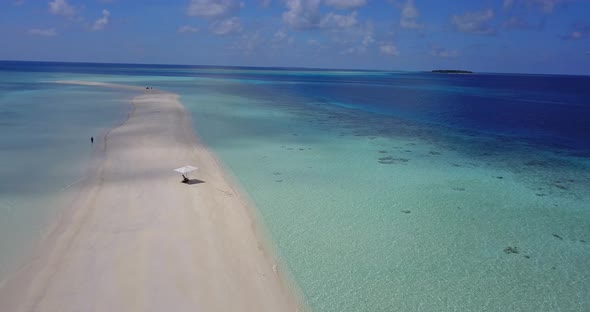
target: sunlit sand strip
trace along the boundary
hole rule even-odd
[[[193,131],[191,118],[179,101],[178,95],[145,88],[93,82],[68,81],[64,83],[132,89],[145,93],[133,99],[134,111],[123,125],[111,130],[105,138],[105,158],[96,175],[81,185],[67,189],[75,199],[34,259],[19,272],[0,286],[0,311],[276,311],[307,310],[296,290],[276,265],[265,238],[261,236],[255,217],[245,200],[225,176],[222,168],[212,153],[199,142]],[[187,164],[197,165],[199,169],[190,184],[183,184],[172,170]]]

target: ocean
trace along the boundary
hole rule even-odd
[[[569,76],[508,74],[479,74],[457,75],[411,72],[185,66],[21,62],[0,62],[0,161],[6,165],[0,171],[0,278],[10,273],[59,212],[50,204],[58,199],[64,188],[82,179],[96,152],[88,140],[125,120],[132,93],[99,88],[58,85],[50,81],[75,79],[149,86],[181,94],[181,101],[193,115],[195,129],[253,200],[283,262],[314,311],[587,311],[590,307],[590,127],[590,76]]]

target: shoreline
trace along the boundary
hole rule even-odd
[[[178,95],[153,89],[105,83],[76,81],[57,81],[63,83],[135,90],[144,93],[133,98],[129,119],[105,133],[103,155],[95,176],[67,190],[64,196],[72,198],[29,263],[0,284],[0,310],[13,311],[112,311],[147,310],[264,311],[307,310],[303,297],[287,271],[282,269],[279,258],[254,206],[211,151],[204,146],[194,129],[191,117],[179,100]],[[182,184],[172,169],[191,163],[201,168],[192,176],[194,184]]]
[[[45,202],[39,203],[39,205],[51,207],[55,215],[55,219],[50,219],[44,220],[43,225],[37,229],[39,233],[34,242],[30,245],[25,245],[22,252],[23,256],[16,259],[25,261],[15,265],[7,275],[0,276],[0,292],[5,283],[17,276],[31,264],[26,261],[39,257],[40,250],[45,249],[42,245],[51,242],[51,238],[52,234],[61,223],[63,218],[69,213],[76,212],[71,209],[72,204],[77,196],[79,196],[80,189],[94,183],[92,177],[95,176],[104,160],[106,151],[106,139],[110,132],[126,123],[134,112],[135,106],[131,100],[136,96],[132,96],[127,100],[125,117],[108,127],[104,127],[95,137],[91,153],[85,160],[86,164],[82,174],[62,186],[59,193],[49,200],[50,203]],[[70,81],[49,81],[52,83],[76,84]]]

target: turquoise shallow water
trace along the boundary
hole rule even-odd
[[[518,77],[478,77],[474,78],[396,74],[384,81],[385,73],[348,72],[344,75],[327,73],[216,69],[144,69],[132,76],[108,74],[88,76],[75,72],[66,76],[120,83],[149,85],[181,94],[182,103],[192,112],[196,131],[223,161],[254,200],[280,254],[314,311],[587,311],[590,306],[590,208],[590,164],[584,125],[587,95],[577,87],[557,85],[553,77],[535,77],[527,84]],[[455,79],[473,79],[458,83]]]
[[[588,160],[563,159],[555,155],[541,155],[536,149],[513,142],[508,151],[498,153],[495,139],[458,134],[442,143],[435,133],[423,133],[425,129],[399,121],[399,135],[381,134],[354,111],[330,112],[276,109],[276,103],[259,104],[242,97],[214,93],[188,96],[182,99],[193,112],[197,130],[230,167],[256,202],[281,252],[312,307],[320,311],[584,311],[590,304],[586,294],[590,290],[588,261],[589,257]],[[465,144],[472,144],[473,150],[464,150]],[[393,121],[374,119],[375,124]]]
[[[587,297],[590,253],[588,243],[590,215],[588,158],[550,150],[529,141],[504,136],[484,135],[474,132],[374,115],[345,107],[326,107],[296,93],[265,94],[254,99],[243,95],[258,92],[249,82],[212,82],[196,81],[184,88],[169,86],[185,96],[181,99],[193,112],[197,131],[233,171],[255,201],[280,250],[313,309],[323,311],[585,311],[590,304]]]
[[[116,124],[123,121],[130,107],[128,102],[130,94],[110,90],[76,86],[60,85],[48,82],[68,76],[55,74],[13,73],[0,73],[0,162],[4,165],[0,166],[0,280],[12,272],[29,253],[31,248],[46,233],[48,225],[58,216],[57,201],[64,190],[80,181],[86,174],[97,147],[101,144],[104,131]],[[95,145],[90,144],[90,136],[96,137]]]

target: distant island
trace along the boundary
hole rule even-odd
[[[440,73],[457,74],[469,74],[473,73],[472,71],[460,70],[432,70],[433,73]]]

